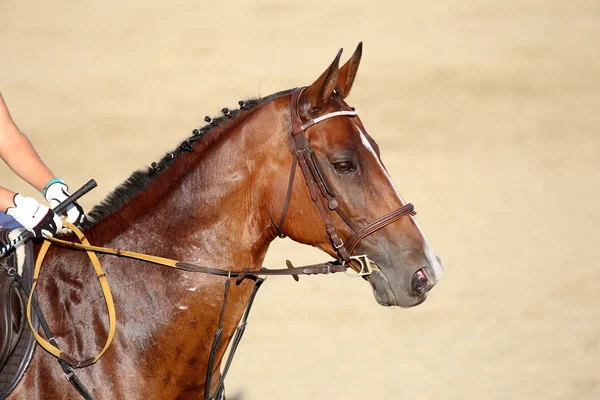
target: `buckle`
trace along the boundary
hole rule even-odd
[[[75,372],[72,370],[67,373],[65,373],[66,380],[67,379],[69,382],[73,382],[72,381],[73,376],[75,376]]]
[[[360,255],[356,256],[351,256],[350,259],[356,261],[360,264],[361,268],[359,272],[353,273],[349,272],[347,270],[343,272],[348,276],[354,278],[354,277],[367,276],[371,274],[374,270],[380,271],[380,269],[375,262],[370,259],[367,255]]]
[[[12,277],[16,275],[17,271],[14,267],[9,267],[3,264],[3,266],[7,274]]]
[[[336,245],[336,243],[333,243],[333,240],[332,243],[334,247],[336,251],[337,250],[344,246],[344,244],[343,240],[340,239],[339,241],[339,245]],[[360,255],[359,257],[361,257]],[[353,258],[352,256],[351,258]]]

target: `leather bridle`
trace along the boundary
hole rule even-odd
[[[292,128],[290,133],[294,146],[294,152],[288,188],[281,219],[277,229],[278,237],[285,237],[283,229],[294,183],[296,164],[300,166],[311,197],[324,223],[332,244],[338,255],[338,261],[345,265],[357,258],[351,255],[356,247],[364,238],[407,215],[415,215],[414,206],[410,203],[360,228],[356,227],[344,212],[339,208],[339,203],[327,185],[316,163],[314,154],[306,137],[305,131],[312,126],[324,120],[335,117],[344,116],[352,117],[357,116],[357,112],[353,110],[343,110],[329,113],[303,123],[298,110],[298,103],[301,95],[306,87],[293,89],[291,96],[290,109]],[[338,234],[329,211],[335,211],[354,232],[345,244]],[[364,266],[361,261],[361,273]]]

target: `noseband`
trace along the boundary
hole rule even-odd
[[[362,239],[409,214],[415,215],[414,206],[410,203],[380,218],[361,228],[357,228],[340,208],[339,203],[327,185],[316,163],[314,154],[304,132],[312,126],[322,121],[333,117],[344,116],[352,117],[358,114],[353,110],[343,110],[330,113],[311,120],[303,124],[299,114],[298,103],[300,97],[306,87],[294,89],[291,96],[291,118],[292,126],[291,135],[295,148],[287,193],[282,215],[278,228],[278,237],[284,237],[283,228],[294,182],[296,164],[299,164],[309,190],[311,199],[315,204],[324,223],[332,244],[338,255],[338,260],[344,264],[349,264],[354,257],[350,256]],[[322,201],[325,200],[329,210],[337,213],[354,232],[346,244],[337,233],[329,212]]]

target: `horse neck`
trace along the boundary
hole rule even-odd
[[[269,245],[276,235],[266,205],[270,202],[272,180],[267,176],[276,172],[272,164],[282,157],[282,149],[287,150],[286,133],[288,129],[285,116],[280,112],[276,112],[284,102],[271,101],[233,119],[201,139],[211,141],[189,153],[185,153],[158,177],[144,190],[111,215],[98,222],[87,236],[91,239],[106,246],[141,252],[218,267],[240,270],[261,265]]]

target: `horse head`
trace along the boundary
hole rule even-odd
[[[289,137],[291,162],[293,167],[298,157],[300,168],[279,177],[277,181],[278,199],[286,198],[273,212],[272,219],[280,236],[286,235],[298,242],[315,246],[343,262],[348,262],[357,270],[361,269],[353,260],[356,255],[366,255],[376,266],[371,274],[364,277],[371,284],[377,303],[387,306],[411,307],[424,302],[428,292],[442,276],[443,270],[440,259],[434,254],[415,218],[412,206],[405,203],[381,160],[379,147],[369,134],[356,113],[345,101],[351,90],[361,60],[362,44],[360,44],[349,61],[339,69],[340,51],[332,63],[311,86],[293,91],[290,105],[291,133]]]

